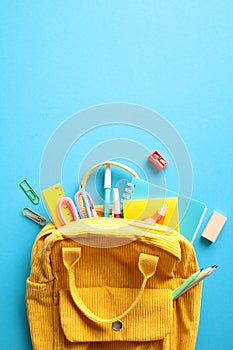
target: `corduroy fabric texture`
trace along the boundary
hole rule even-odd
[[[38,236],[33,247],[30,276],[27,280],[26,302],[32,342],[34,350],[97,350],[101,349],[116,350],[132,349],[141,350],[194,350],[199,322],[202,285],[198,285],[176,300],[172,302],[172,290],[176,289],[185,279],[198,270],[198,266],[193,246],[181,235],[174,231],[168,231],[163,226],[157,225],[152,226],[131,220],[98,218],[81,220],[67,226],[65,231],[56,230],[52,224],[47,225]],[[122,315],[122,328],[118,332],[112,328],[112,321],[118,321],[117,315]]]

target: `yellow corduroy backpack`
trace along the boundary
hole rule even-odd
[[[193,246],[180,233],[160,225],[154,225],[135,220],[103,218],[99,217],[82,219],[68,224],[58,229],[51,223],[46,226],[37,237],[32,252],[30,276],[27,280],[26,302],[32,342],[34,350],[116,350],[134,349],[139,350],[193,350],[195,346],[200,314],[201,283],[176,300],[172,300],[172,291],[180,285],[192,274],[198,270],[198,266]]]

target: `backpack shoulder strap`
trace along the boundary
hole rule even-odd
[[[56,228],[54,224],[51,222],[50,222],[41,230],[37,236],[32,249],[31,258],[31,264],[32,264],[35,257],[38,252],[42,247],[44,243],[45,238],[52,234]]]

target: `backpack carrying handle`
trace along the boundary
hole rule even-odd
[[[94,314],[85,304],[79,295],[76,288],[75,279],[75,267],[81,257],[81,248],[71,248],[63,247],[62,250],[63,263],[68,271],[69,283],[69,289],[74,302],[81,312],[87,316],[90,319],[95,322],[100,323],[112,323],[122,319],[125,316],[136,306],[141,299],[147,283],[148,279],[155,275],[159,257],[147,254],[141,253],[138,260],[138,267],[143,276],[143,281],[139,292],[136,298],[128,308],[122,313],[109,319],[102,318]]]
[[[97,164],[90,169],[85,175],[82,181],[81,186],[81,187],[85,188],[86,186],[87,181],[90,175],[98,168],[106,165],[110,165],[118,167],[128,172],[133,176],[136,178],[140,178],[139,176],[134,170],[127,166],[121,163],[112,161],[106,161]]]

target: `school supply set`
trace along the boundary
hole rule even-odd
[[[74,350],[125,349],[194,350],[199,321],[202,284],[197,282],[194,289],[189,283],[190,290],[183,296],[174,296],[177,290],[190,276],[199,271],[194,249],[190,242],[177,231],[164,225],[166,217],[169,212],[169,200],[158,209],[154,219],[163,221],[163,225],[140,220],[112,217],[97,217],[89,212],[89,216],[82,218],[85,200],[80,207],[75,207],[73,200],[67,198],[58,184],[49,189],[43,191],[43,196],[48,206],[54,222],[44,227],[36,239],[32,252],[30,276],[27,280],[26,302],[32,342],[34,350]],[[118,166],[128,171],[138,180],[138,175],[130,168],[115,162],[102,162],[91,169],[84,178],[79,191],[85,191],[87,181],[91,173],[100,166]],[[105,193],[105,215],[109,214],[109,194]],[[93,203],[89,200],[86,208],[93,209]],[[109,189],[110,183],[105,183],[105,189]],[[73,214],[73,204],[78,217]],[[78,203],[78,199],[75,195],[75,202]],[[192,285],[197,280],[192,279]]]
[[[155,199],[166,202],[173,199],[177,201],[177,208],[173,203],[174,209],[173,221],[167,222],[167,225],[174,229],[178,229],[191,243],[193,243],[205,215],[207,208],[205,204],[191,198],[186,197],[173,191],[137,178],[132,178],[131,182],[128,183],[123,194],[124,202],[124,212],[126,218],[130,218],[135,217],[134,212],[134,207],[137,211],[137,218],[141,219],[144,214],[145,204],[147,202],[147,208],[153,207]],[[174,219],[177,215],[177,221]]]

